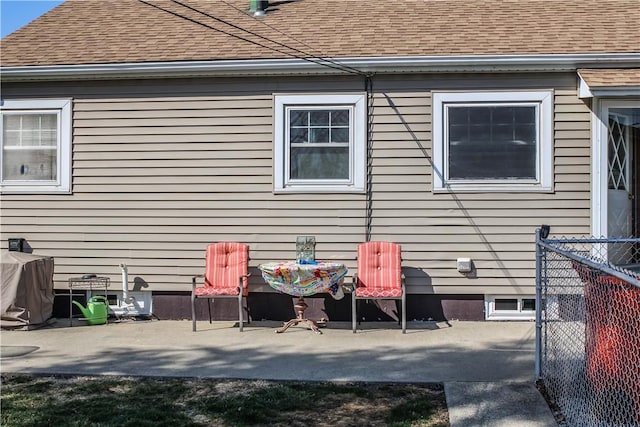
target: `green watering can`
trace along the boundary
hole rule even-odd
[[[84,317],[87,321],[89,325],[99,325],[107,323],[108,309],[109,305],[106,296],[94,296],[89,299],[86,308],[76,301],[72,301],[81,311]]]

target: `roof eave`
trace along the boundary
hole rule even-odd
[[[585,98],[600,97],[611,97],[634,96],[640,96],[640,86],[595,87],[590,87],[586,85],[582,85],[582,80],[579,89],[579,97],[583,99]]]
[[[0,76],[3,81],[93,79],[172,77],[211,76],[290,75],[347,74],[348,72],[337,69],[336,64],[359,70],[364,74],[381,73],[461,72],[475,72],[574,71],[579,68],[630,67],[640,67],[640,52],[625,53],[526,55],[477,55],[345,58],[316,59],[312,61],[301,59],[262,59],[240,60],[151,62],[129,63],[0,67]]]
[[[636,96],[640,96],[640,85],[632,84],[614,85],[616,84],[606,85],[590,85],[583,76],[581,71],[578,69],[578,97],[582,99],[597,97],[615,97]]]

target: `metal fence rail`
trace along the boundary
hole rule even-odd
[[[550,399],[558,406],[568,426],[640,426],[640,239],[545,239],[537,232],[537,294],[536,376],[543,385]]]

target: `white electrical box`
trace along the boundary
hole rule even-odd
[[[472,262],[470,258],[458,258],[457,261],[457,268],[458,272],[463,273],[468,273],[472,272]]]

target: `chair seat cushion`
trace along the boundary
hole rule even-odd
[[[194,291],[195,296],[237,296],[239,292],[238,287],[230,288],[223,288],[208,286],[202,286],[200,287],[196,287]]]
[[[386,289],[364,288],[358,288],[355,292],[357,298],[402,298],[402,289]]]

